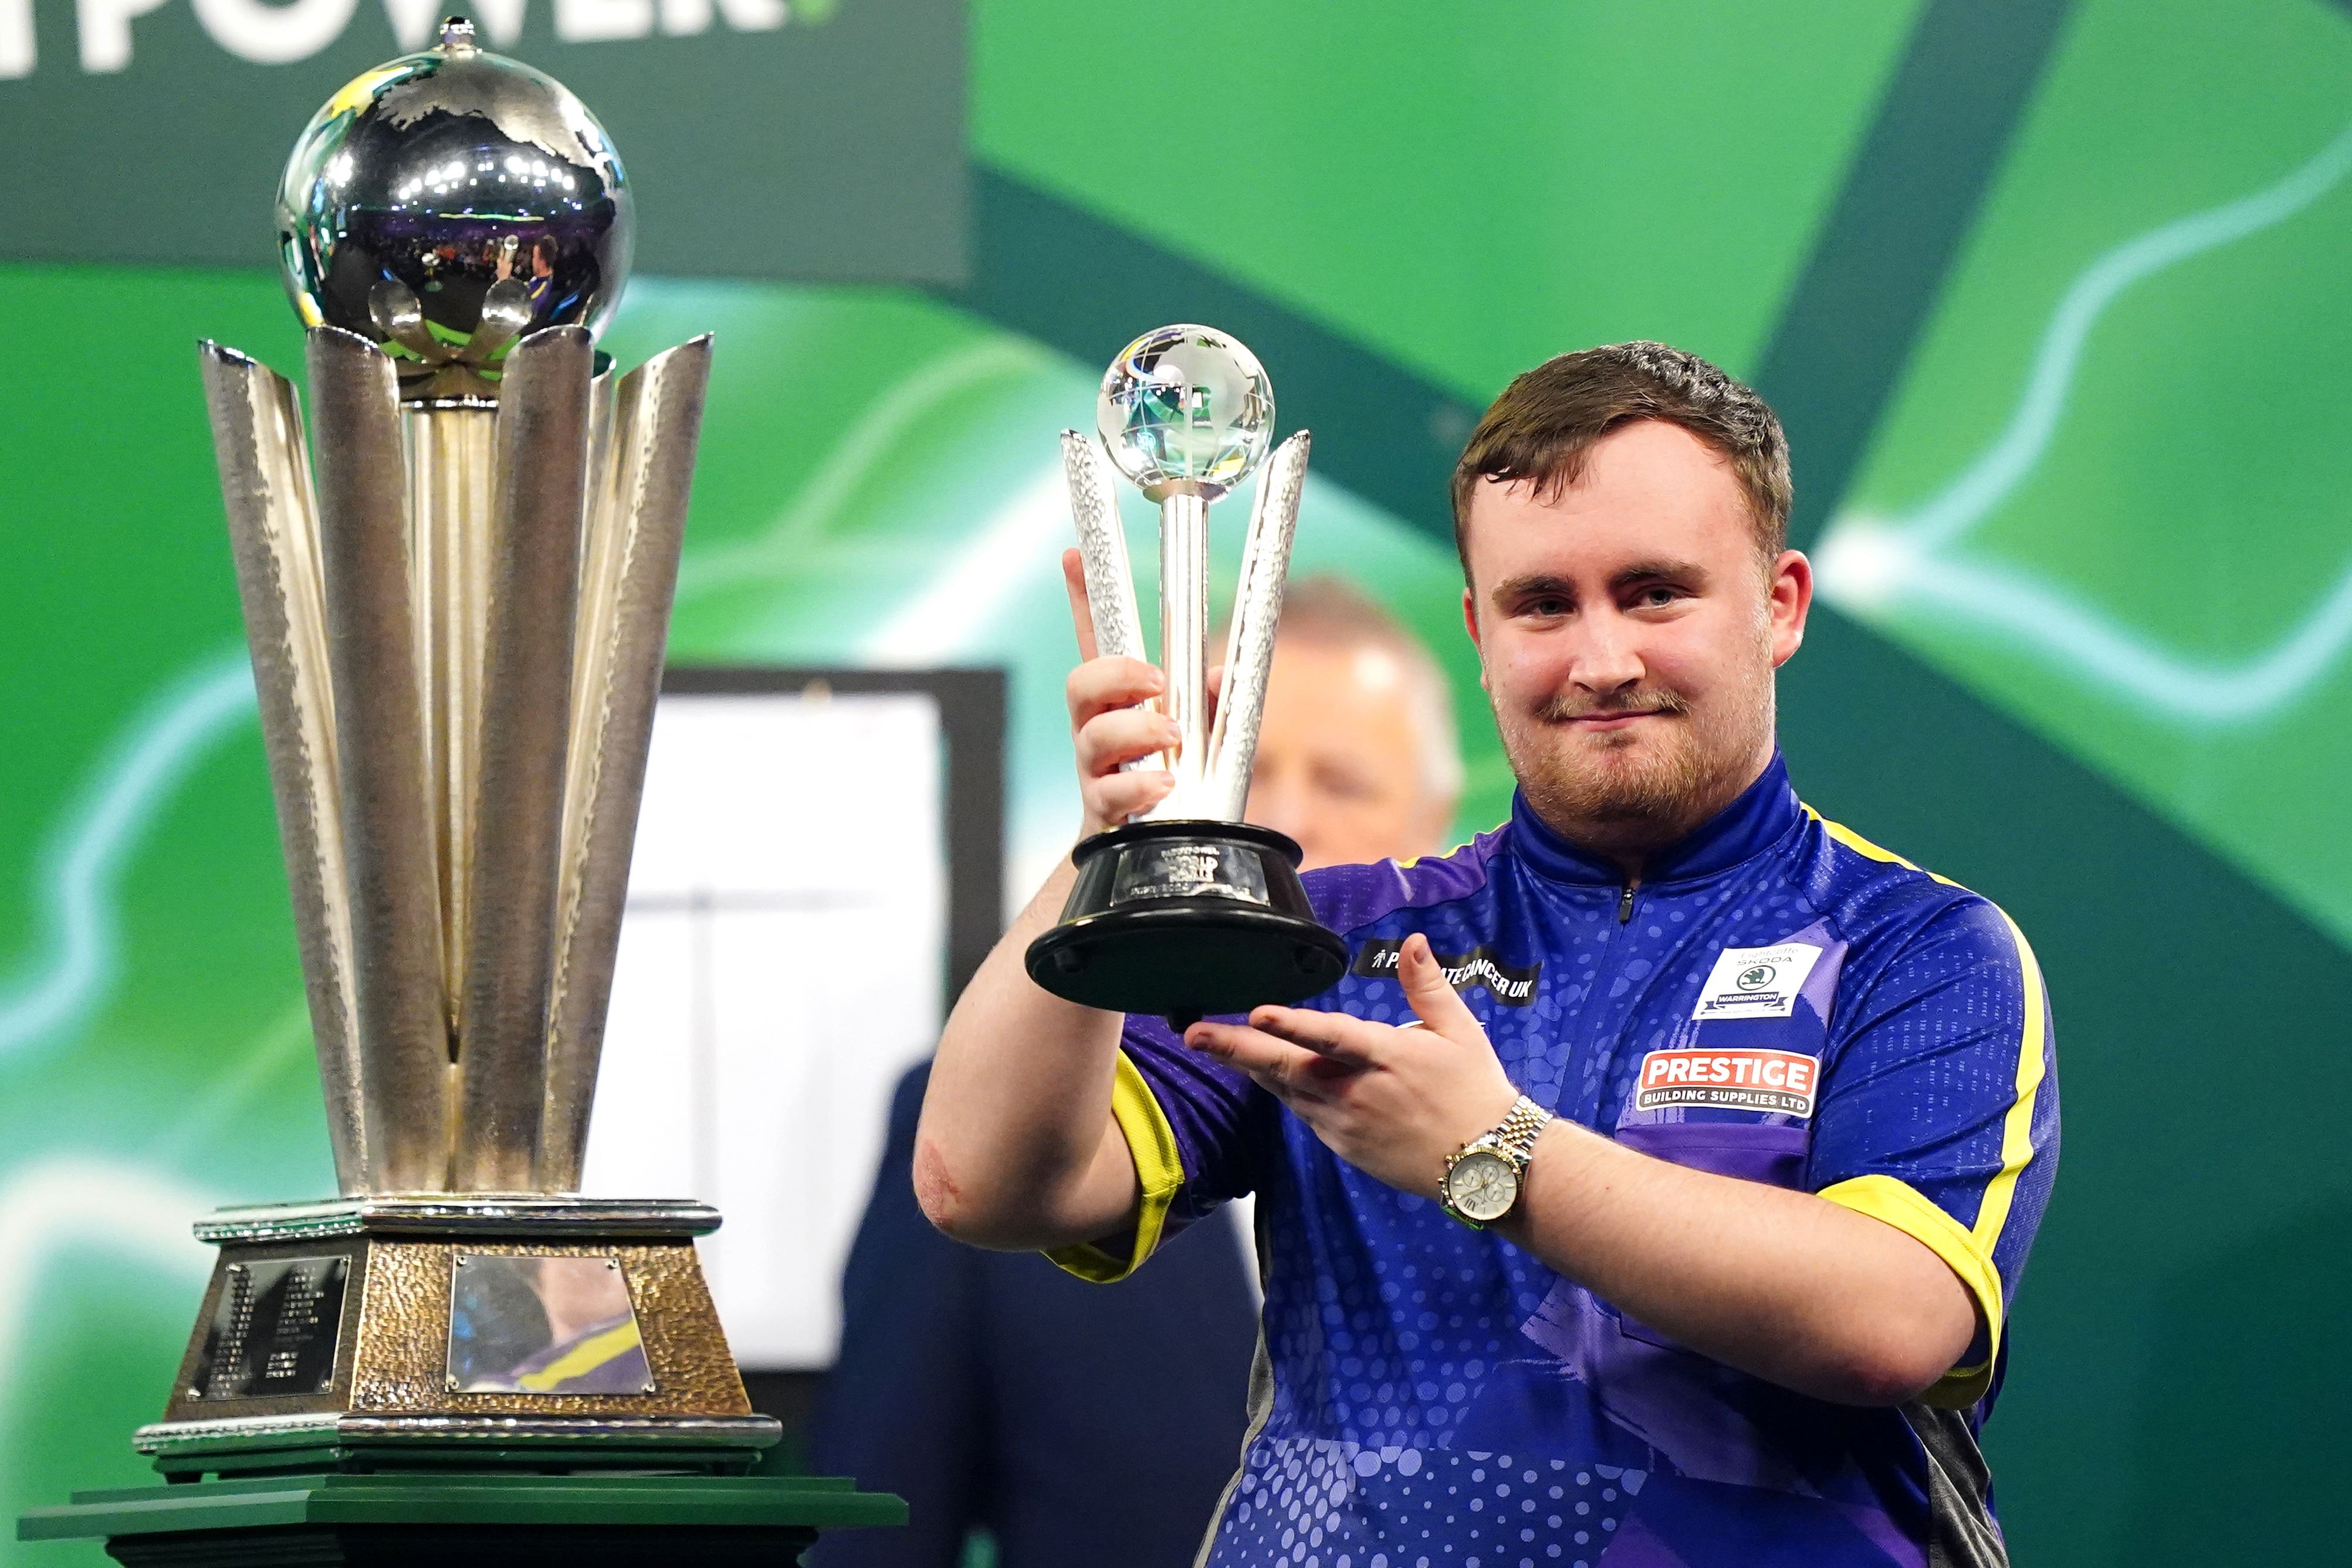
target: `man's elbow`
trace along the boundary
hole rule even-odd
[[[957,1178],[937,1144],[919,1135],[912,1168],[912,1183],[919,1207],[933,1227],[950,1239],[968,1245],[994,1250],[1024,1251],[1052,1244],[1037,1236],[1034,1222],[1024,1213],[987,1200],[986,1194],[976,1195]]]
[[[930,1138],[919,1136],[912,1165],[912,1183],[919,1206],[927,1219],[942,1233],[961,1242],[975,1243],[981,1239],[974,1235],[974,1217],[941,1152]]]
[[[1944,1368],[1925,1369],[1916,1358],[1891,1358],[1856,1362],[1843,1370],[1842,1385],[1832,1396],[1834,1402],[1862,1407],[1888,1407],[1905,1406],[1918,1398],[1943,1375]]]
[[[1811,1391],[1819,1396],[1838,1404],[1865,1407],[1897,1406],[1911,1403],[1926,1393],[1950,1370],[1954,1363],[1935,1336],[1885,1333],[1860,1335],[1823,1369],[1820,1385]]]

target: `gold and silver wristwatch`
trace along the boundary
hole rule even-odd
[[[1449,1155],[1440,1189],[1440,1205],[1450,1217],[1475,1229],[1482,1229],[1507,1215],[1517,1205],[1538,1136],[1553,1114],[1522,1094],[1498,1126]]]

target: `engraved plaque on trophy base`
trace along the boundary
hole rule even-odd
[[[693,1239],[717,1228],[718,1213],[698,1203],[473,1196],[357,1198],[221,1212],[195,1228],[221,1254],[163,1421],[141,1429],[135,1442],[167,1476],[463,1463],[722,1473],[748,1470],[780,1435],[776,1421],[752,1413],[697,1260]]]
[[[1074,852],[1079,873],[1058,925],[1031,944],[1024,961],[1033,981],[1055,996],[1107,1010],[1161,1014],[1180,1030],[1202,1017],[1302,1000],[1338,982],[1348,960],[1345,942],[1316,921],[1296,867],[1302,852],[1286,835],[1254,825],[1221,821],[1150,820],[1109,830],[1082,841]]]
[[[217,1403],[232,1399],[324,1393],[331,1388],[341,1332],[342,1306],[352,1260],[348,1253],[223,1262],[220,1287],[214,1293],[214,1312],[187,1385],[193,1395]]]

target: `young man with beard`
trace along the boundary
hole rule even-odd
[[[1318,914],[1354,951],[1348,978],[1310,1003],[1186,1030],[1067,1005],[1028,984],[1019,956],[1061,907],[1069,873],[1052,878],[963,997],[939,1052],[916,1155],[915,1186],[935,1224],[983,1246],[1045,1248],[1074,1271],[1117,1278],[1217,1203],[1255,1190],[1266,1265],[1262,1371],[1242,1468],[1211,1529],[1206,1563],[1358,1568],[2002,1563],[1977,1434],[2001,1382],[2006,1309],[2055,1173],[2057,1105],[2048,1003],[2025,939],[1993,905],[1820,818],[1793,795],[1774,743],[1774,672],[1801,644],[1812,587],[1806,558],[1784,548],[1790,481],[1780,424],[1757,395],[1690,354],[1643,342],[1562,356],[1517,379],[1485,415],[1454,475],[1466,622],[1520,791],[1508,823],[1441,861],[1333,868],[1308,879]],[[1149,665],[1090,658],[1068,687],[1089,832],[1150,805],[1168,779],[1118,765],[1171,743]]]

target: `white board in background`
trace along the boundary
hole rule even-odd
[[[880,1159],[889,1093],[904,1071],[933,1049],[942,1019],[948,880],[943,819],[943,738],[936,701],[927,694],[665,695],[657,710],[583,1183],[597,1197],[701,1198],[720,1209],[725,1226],[699,1247],[736,1359],[761,1369],[824,1368],[838,1348],[840,1271]]]

